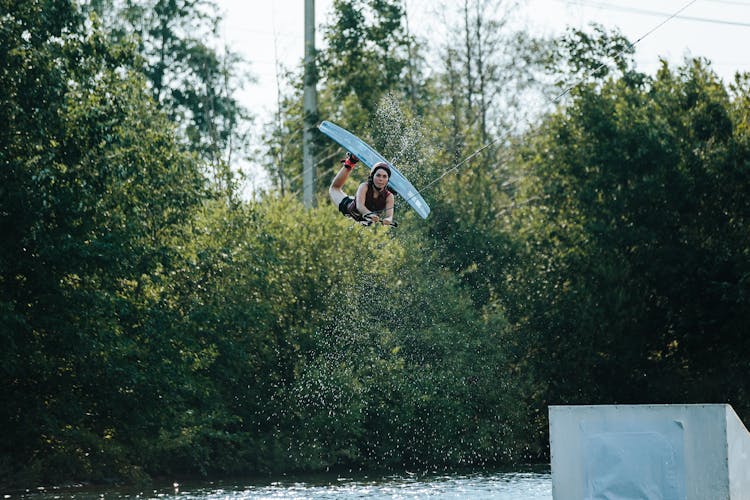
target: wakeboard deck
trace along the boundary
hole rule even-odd
[[[389,179],[389,188],[403,198],[421,217],[426,219],[430,212],[430,208],[421,195],[406,177],[393,165],[368,144],[347,130],[329,121],[322,121],[318,127],[320,131],[358,158],[370,168],[378,162],[385,162],[391,170],[391,175]]]

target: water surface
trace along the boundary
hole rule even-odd
[[[311,499],[315,500],[356,498],[361,499],[483,499],[506,500],[552,500],[551,485],[551,476],[548,469],[536,471],[438,475],[413,475],[409,474],[375,477],[320,476],[262,481],[257,479],[173,484],[166,487],[137,490],[82,488],[39,490],[20,495],[6,495],[5,499],[20,498],[43,500],[68,498],[87,499],[116,498],[191,499]]]

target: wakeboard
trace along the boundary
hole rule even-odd
[[[377,163],[384,162],[389,166],[391,173],[388,185],[390,190],[399,195],[423,218],[427,218],[430,212],[430,208],[421,195],[406,177],[391,163],[367,143],[347,130],[329,121],[322,121],[318,127],[320,131],[358,158],[370,168]]]

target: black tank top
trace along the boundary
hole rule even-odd
[[[385,192],[380,192],[378,198],[374,197],[375,189],[371,186],[368,185],[365,200],[365,208],[371,212],[375,212],[380,216],[385,209],[387,200],[392,194],[386,187]],[[364,220],[361,214],[356,207],[356,198],[349,204],[348,211],[352,218],[359,221]]]

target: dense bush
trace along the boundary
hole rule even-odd
[[[205,178],[210,169],[187,146],[152,95],[132,46],[116,44],[67,1],[1,2],[0,62],[0,201],[0,395],[0,485],[7,487],[71,481],[147,480],[150,476],[367,469],[483,467],[546,458],[546,407],[552,403],[729,402],[747,416],[748,281],[748,217],[750,213],[750,84],[746,74],[727,89],[702,61],[691,61],[676,71],[664,66],[653,79],[632,71],[576,86],[567,103],[529,129],[516,149],[503,142],[430,192],[433,215],[418,221],[399,200],[399,229],[365,228],[343,218],[321,197],[321,208],[305,209],[293,198],[276,194],[242,202],[220,164],[218,184]],[[426,128],[392,96],[379,119],[400,133],[383,135],[382,126],[367,125],[379,147],[395,156],[405,144],[412,156],[432,155],[415,178],[444,173],[461,147],[474,148],[477,122],[447,119],[459,102],[422,81],[418,92],[431,92]],[[352,103],[351,116],[364,114],[353,99],[386,92],[382,87],[348,95],[345,87],[335,89]],[[402,11],[377,2],[378,16],[402,16]],[[399,73],[407,67],[399,51],[389,68]],[[453,144],[451,150],[419,148],[429,142]],[[291,154],[283,166],[287,171],[299,166]],[[400,48],[410,45],[398,32]]]

